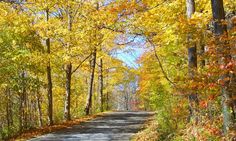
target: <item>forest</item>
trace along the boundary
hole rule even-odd
[[[42,129],[66,122],[103,112],[120,110],[129,111],[156,111],[155,118],[146,129],[139,133],[136,140],[183,141],[224,141],[236,140],[236,0],[230,0],[0,0],[0,140],[11,140],[20,135],[31,130]],[[135,53],[139,54],[133,62],[128,59]]]

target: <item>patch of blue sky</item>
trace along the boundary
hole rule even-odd
[[[140,67],[140,64],[137,63],[137,59],[144,53],[145,49],[145,38],[140,36],[137,37],[136,36],[132,43],[127,44],[123,49],[117,51],[115,55],[114,56],[120,60],[121,60],[124,62],[124,66],[125,65],[132,68],[137,69]],[[133,38],[135,37],[131,37],[129,38]]]

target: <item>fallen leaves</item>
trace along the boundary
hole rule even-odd
[[[45,126],[41,128],[30,130],[28,130],[19,135],[14,137],[8,140],[11,141],[24,141],[32,138],[35,137],[45,134],[49,133],[63,129],[73,127],[71,126],[77,125],[90,120],[94,119],[98,117],[101,117],[106,113],[108,112],[102,112],[104,113],[94,114],[96,115],[91,115],[76,119],[74,119],[70,121],[66,121],[62,123],[56,124],[52,126]]]

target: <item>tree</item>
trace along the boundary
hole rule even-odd
[[[70,120],[71,118],[70,110],[71,106],[70,107],[71,103],[71,84],[72,68],[72,64],[73,63],[69,62],[65,65],[66,67],[65,66],[66,78],[66,86],[65,84],[66,91],[65,102],[64,115],[64,119],[66,120]],[[72,30],[72,13],[71,9],[72,10],[70,6],[68,4],[67,13],[66,11],[67,17],[68,31],[71,32]],[[72,43],[68,42],[67,45],[67,50],[70,50],[71,46],[69,45]],[[68,38],[71,39],[71,37]]]
[[[153,110],[158,112],[156,120],[158,124],[156,135],[161,140],[230,140],[231,132],[235,123],[236,112],[235,87],[235,24],[226,25],[230,20],[235,21],[235,1],[229,0],[213,0],[176,0],[172,1],[160,0],[156,1],[144,0],[120,0],[116,1],[98,0],[52,0],[48,1],[42,0],[1,0],[0,5],[0,120],[0,140],[6,140],[10,137],[30,129],[41,127],[43,128],[46,122],[51,126],[54,122],[60,123],[64,120],[71,120],[82,116],[119,108],[123,110],[129,110],[134,108],[144,110]],[[136,64],[130,60],[130,56],[136,56]],[[224,126],[225,136],[222,136],[221,126]],[[128,51],[129,57],[125,56]],[[189,118],[192,122],[187,122]],[[212,21],[212,12],[214,21]]]
[[[226,37],[227,39],[227,31],[226,26],[223,22],[225,19],[225,14],[224,9],[223,0],[212,0],[211,2],[212,6],[212,10],[214,23],[214,31],[216,43],[216,48],[219,61],[219,63],[221,66],[225,66],[230,62],[231,58],[230,52],[230,48],[225,39]],[[230,73],[226,70],[222,75],[220,79],[224,82],[223,83],[221,87],[222,89],[222,98],[223,114],[223,118],[224,132],[227,133],[230,129],[232,126],[234,122],[232,116],[230,112],[230,107],[228,103],[228,101],[231,101],[232,95],[229,90],[229,79],[227,78],[230,78],[229,74]]]
[[[196,74],[197,68],[197,50],[196,43],[192,40],[194,40],[190,32],[187,36],[188,56],[188,62],[189,76],[191,81],[195,81],[194,80]],[[197,113],[198,97],[196,93],[197,92],[191,91],[189,97],[190,105],[190,118],[193,117],[194,117],[197,122]],[[187,18],[190,20],[195,11],[195,1],[193,0],[186,0],[187,10]]]
[[[51,66],[50,59],[49,57],[47,68],[47,81],[49,82],[47,82],[48,102],[48,115],[49,125],[53,125],[53,103],[52,88],[52,83],[51,70]],[[46,41],[47,53],[50,57],[50,38],[47,38]],[[49,19],[49,10],[47,7],[45,14],[46,12],[46,20],[48,23]],[[40,114],[40,111],[39,112]]]
[[[99,60],[99,67],[98,65],[99,69],[99,92],[100,106],[100,111],[103,112],[104,103],[103,100],[104,102],[103,88],[104,85],[103,80],[103,60],[101,57]]]
[[[92,101],[93,89],[94,77],[95,71],[96,61],[96,57],[97,53],[96,48],[95,48],[92,53],[92,56],[90,62],[90,73],[89,77],[88,90],[87,100],[86,101],[85,114],[88,115],[90,114],[90,110],[92,105]]]

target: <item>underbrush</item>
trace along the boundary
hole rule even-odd
[[[236,132],[232,130],[229,134],[225,135],[224,134],[222,128],[222,117],[220,116],[216,118],[212,119],[211,119],[207,116],[201,116],[197,125],[193,122],[188,122],[183,120],[179,120],[182,118],[177,119],[173,117],[170,113],[166,112],[157,112],[157,115],[156,115],[154,120],[147,124],[145,130],[144,130],[140,132],[134,137],[134,141],[235,141],[236,139]]]
[[[159,136],[158,131],[158,125],[156,121],[157,120],[152,120],[152,121],[145,125],[145,129],[142,131],[136,134],[134,138],[133,137],[133,141],[154,141],[158,140],[159,137],[158,134]]]
[[[230,130],[229,128],[226,135],[226,129],[223,125],[223,116],[225,116],[222,110],[222,97],[216,95],[216,90],[206,91],[199,91],[199,101],[194,104],[190,103],[188,97],[177,93],[174,95],[170,88],[165,85],[158,84],[156,87],[152,86],[153,89],[149,89],[150,93],[144,95],[144,99],[148,99],[147,102],[149,106],[148,108],[152,110],[156,110],[156,115],[154,120],[148,125],[144,131],[142,131],[135,137],[136,141],[236,141],[236,126],[234,127],[230,125]],[[228,111],[232,113],[234,111]],[[147,98],[152,97],[149,99]]]

